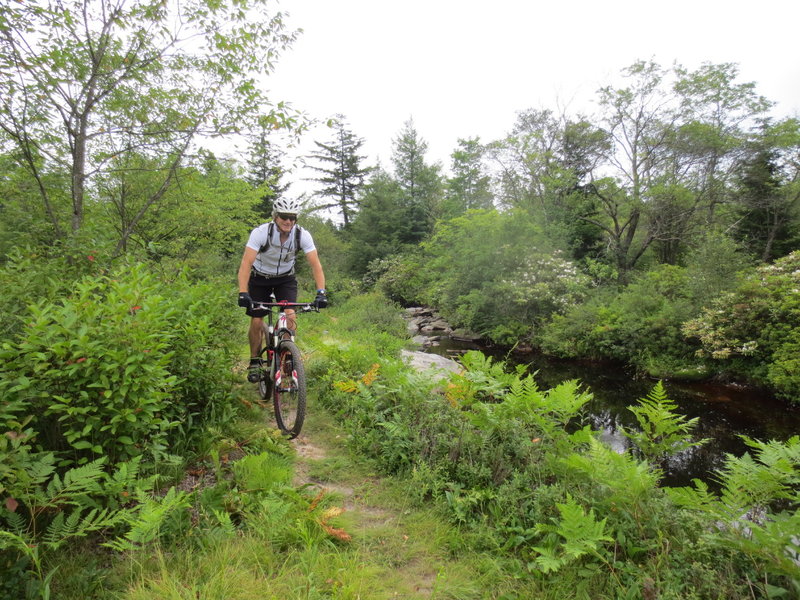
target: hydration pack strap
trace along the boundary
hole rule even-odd
[[[269,249],[271,241],[272,236],[274,231],[274,222],[271,222],[268,227],[268,233],[266,241],[264,245],[263,244],[259,250],[259,254],[265,252]],[[299,225],[295,224],[295,241],[294,248],[295,258],[301,249],[300,244],[302,229]]]

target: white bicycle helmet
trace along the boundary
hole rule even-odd
[[[295,199],[278,198],[273,205],[273,213],[284,213],[298,215],[300,210],[300,202]]]

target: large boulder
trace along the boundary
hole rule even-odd
[[[419,371],[430,371],[435,374],[438,374],[440,378],[444,378],[450,372],[457,372],[461,371],[461,365],[455,361],[439,355],[417,351],[401,350],[401,357],[413,368]]]

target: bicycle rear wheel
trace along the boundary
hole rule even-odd
[[[293,341],[282,341],[278,348],[278,362],[273,385],[273,403],[276,421],[279,429],[291,439],[295,438],[300,432],[304,421],[306,405],[306,380],[300,350]]]

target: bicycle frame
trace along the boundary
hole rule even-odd
[[[263,356],[265,352],[269,351],[268,359],[271,359],[273,351],[277,348],[279,342],[283,339],[283,334],[288,333],[290,337],[290,341],[295,341],[294,333],[288,326],[285,309],[293,309],[297,312],[317,312],[320,310],[311,302],[304,303],[288,302],[253,302],[253,310],[266,310],[267,314],[264,318],[263,330],[264,340],[265,343],[262,348],[260,354]],[[277,320],[274,324],[276,309],[279,309]]]
[[[258,383],[259,391],[263,399],[267,400],[272,397],[276,421],[280,430],[292,439],[298,435],[304,421],[306,397],[306,385],[304,369],[300,352],[294,341],[294,333],[288,326],[288,320],[284,310],[293,309],[297,312],[319,311],[318,307],[312,303],[268,302],[255,302],[252,307],[256,310],[267,310],[263,324],[263,343],[259,355],[266,359],[267,367]],[[280,311],[275,319],[276,309]]]

